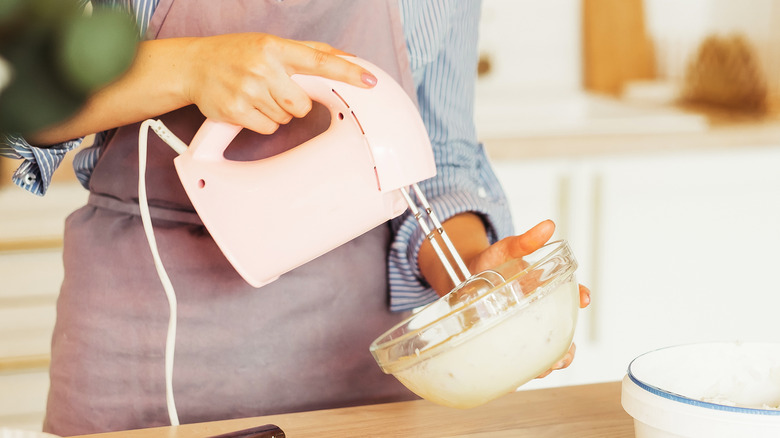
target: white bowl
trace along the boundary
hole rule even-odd
[[[641,355],[632,361],[622,383],[622,406],[634,419],[636,438],[775,438],[780,437],[780,343],[738,343],[724,342],[682,345],[665,348]]]

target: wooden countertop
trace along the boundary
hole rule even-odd
[[[701,132],[687,132],[644,134],[640,135],[634,133],[572,136],[556,136],[513,138],[482,138],[489,155],[495,161],[555,158],[588,158],[608,155],[647,154],[693,151],[705,152],[733,148],[760,146],[780,146],[780,122],[774,120],[760,123],[745,123],[715,124],[711,128]]]
[[[88,435],[92,438],[163,438],[206,437],[273,423],[280,427],[288,438],[307,437],[329,438],[362,437],[415,437],[419,438],[490,437],[539,438],[555,437],[600,438],[633,438],[633,419],[623,410],[620,402],[621,382],[603,383],[515,392],[478,408],[463,410],[442,407],[423,400],[260,417],[102,434]]]

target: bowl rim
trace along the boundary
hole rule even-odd
[[[714,345],[757,344],[776,345],[780,346],[780,343],[766,342],[692,342],[688,343],[677,344],[659,348],[646,352],[632,359],[627,368],[627,375],[630,380],[642,389],[654,395],[673,401],[707,409],[729,412],[755,415],[774,416],[780,416],[780,409],[769,409],[755,408],[740,406],[732,406],[704,401],[685,396],[672,391],[663,389],[643,381],[633,374],[632,367],[637,360],[656,352],[671,349],[688,347],[696,345]]]
[[[382,343],[376,343],[390,333],[414,319],[426,308],[448,297],[452,291],[447,294],[424,306],[417,312],[404,319],[376,338],[370,345],[370,350],[377,360],[376,351],[384,349],[407,340],[419,332],[468,309],[514,281],[540,265],[548,261],[565,250],[569,252],[572,263],[561,273],[541,287],[535,289],[511,306],[516,310],[492,319],[491,323],[485,324],[478,329],[472,328],[468,330],[471,334],[468,339],[477,336],[512,314],[533,302],[544,297],[554,288],[549,286],[557,284],[570,276],[577,269],[578,264],[572,253],[568,243],[564,238],[544,244],[534,252],[550,247],[555,246],[551,251],[505,280],[500,284],[491,288],[459,307],[446,313],[414,330]],[[409,367],[426,357],[442,343],[437,344],[419,353],[414,361],[407,361]],[[379,364],[384,371],[399,360]],[[455,337],[454,335],[446,339],[450,341]],[[460,343],[467,339],[462,337]]]

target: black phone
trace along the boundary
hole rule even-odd
[[[260,426],[251,428],[227,433],[210,437],[208,438],[285,438],[286,436],[282,429],[275,425],[270,424]]]

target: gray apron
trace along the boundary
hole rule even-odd
[[[260,288],[251,287],[233,270],[198,219],[173,168],[174,152],[150,133],[147,181],[155,233],[161,257],[177,293],[179,312],[174,374],[174,394],[181,423],[187,423],[393,401],[416,398],[392,377],[382,373],[367,350],[372,340],[406,315],[388,312],[386,259],[391,235],[387,223]],[[64,248],[65,276],[57,306],[57,319],[52,343],[51,384],[44,430],[63,436],[168,425],[163,368],[168,306],[143,231],[137,204],[137,139],[139,123],[117,129],[104,148],[90,182],[90,202],[67,218]],[[397,5],[395,1],[161,0],[150,24],[149,37],[204,36],[235,32],[260,31],[298,40],[318,40],[370,60],[395,77],[413,97],[413,87]],[[225,153],[234,160],[251,160],[273,155],[325,130],[330,116],[317,105],[310,116],[282,127],[275,136],[263,136],[244,130]],[[188,144],[204,117],[191,106],[161,116],[162,121]]]

